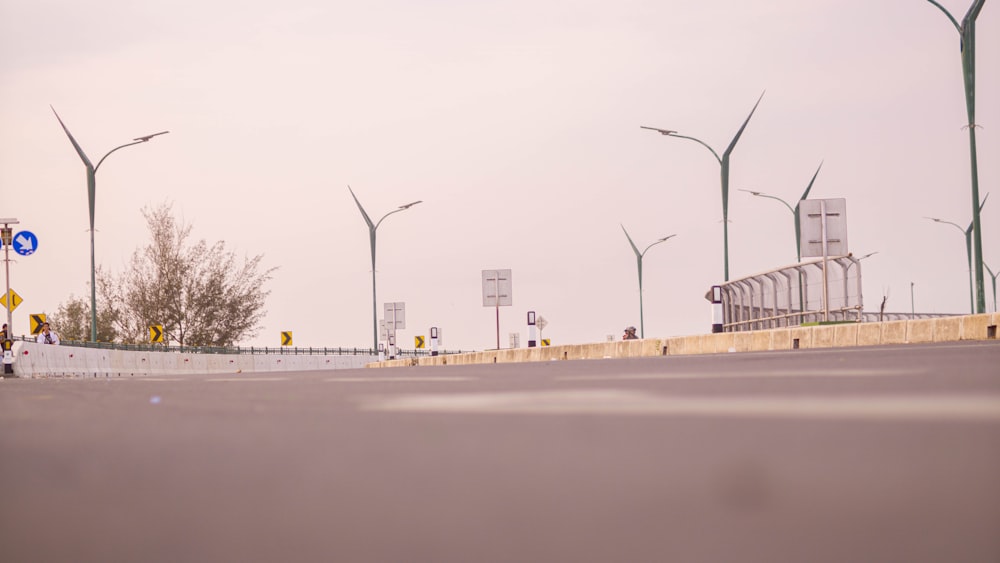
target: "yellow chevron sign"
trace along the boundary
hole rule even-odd
[[[281,346],[292,346],[293,339],[291,331],[281,331]]]
[[[37,335],[41,332],[42,328],[42,324],[46,322],[46,314],[30,314],[29,317],[30,330],[32,335]]]
[[[415,336],[415,348],[418,349],[423,349],[425,346],[425,337],[423,336]]]
[[[162,325],[150,325],[149,328],[149,337],[151,343],[160,343],[164,342],[164,333]]]

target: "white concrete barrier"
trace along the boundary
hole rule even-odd
[[[11,351],[14,357],[13,369],[15,377],[102,377],[167,376],[181,373],[204,374],[268,372],[277,371],[303,371],[360,368],[377,357],[363,356],[271,354],[267,355],[182,353],[167,351],[131,351],[63,345],[54,346],[25,341],[15,341]]]

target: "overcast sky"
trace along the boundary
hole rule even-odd
[[[240,256],[263,254],[265,266],[277,266],[259,335],[242,344],[278,346],[281,331],[291,331],[298,346],[371,346],[372,300],[368,232],[347,185],[375,219],[413,199],[424,203],[387,218],[378,231],[378,302],[405,301],[408,323],[398,340],[407,349],[432,326],[442,327],[445,348],[484,349],[496,346],[495,310],[482,307],[482,269],[513,269],[513,306],[501,308],[501,345],[516,331],[526,343],[526,312],[532,309],[549,321],[543,335],[555,344],[597,342],[640,322],[636,262],[619,224],[624,224],[640,247],[669,234],[677,237],[648,251],[643,263],[646,337],[708,333],[711,319],[704,293],[723,278],[720,166],[703,146],[639,129],[640,124],[675,129],[723,151],[763,91],[763,100],[733,153],[729,213],[731,278],[768,270],[796,261],[792,215],[780,202],[752,197],[738,188],[762,190],[794,203],[823,161],[811,198],[846,198],[850,247],[855,255],[879,253],[862,262],[866,310],[875,310],[886,293],[890,311],[910,312],[912,290],[917,312],[968,313],[969,287],[964,238],[958,229],[923,219],[932,215],[966,226],[971,220],[969,154],[958,33],[941,11],[924,0],[722,0],[707,2],[665,0],[460,2],[452,0],[394,1],[0,0],[0,217],[15,217],[40,239],[39,251],[10,265],[11,287],[25,300],[14,313],[15,333],[26,332],[29,313],[54,313],[71,295],[89,296],[90,260],[85,169],[49,108],[52,104],[92,160],[140,135],[169,129],[171,134],[113,153],[97,172],[97,263],[118,273],[148,237],[141,208],[171,202],[177,218],[193,226],[194,240],[222,241]],[[987,2],[977,22],[977,112],[981,195],[1000,190],[1000,2]],[[986,264],[1000,270],[1000,193],[993,194],[982,215]],[[940,0],[961,21],[971,1]]]

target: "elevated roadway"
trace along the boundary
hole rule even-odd
[[[518,562],[807,561],[996,562],[1000,556],[1000,342],[980,341],[621,359],[227,374],[189,373],[144,377],[11,379],[0,381],[0,561],[348,561]]]

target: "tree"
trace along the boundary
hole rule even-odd
[[[146,247],[137,249],[132,256],[130,266],[117,281],[101,288],[119,335],[124,342],[148,342],[148,326],[163,325],[166,341],[191,346],[228,346],[257,334],[258,326],[265,313],[264,302],[270,292],[262,289],[277,268],[262,269],[262,255],[240,260],[220,242],[210,245],[203,240],[190,244],[192,226],[175,221],[168,203],[155,208],[146,207],[142,211],[150,231],[151,241]]]
[[[62,340],[89,341],[91,333],[90,326],[91,320],[89,298],[71,296],[68,301],[59,305],[58,311],[54,315],[50,315],[46,318],[59,334]],[[98,311],[97,328],[97,342],[115,342],[118,336],[115,326],[115,310],[110,305],[113,299],[113,284],[108,275],[102,268],[98,267],[96,273],[98,291],[101,295],[100,306]]]

